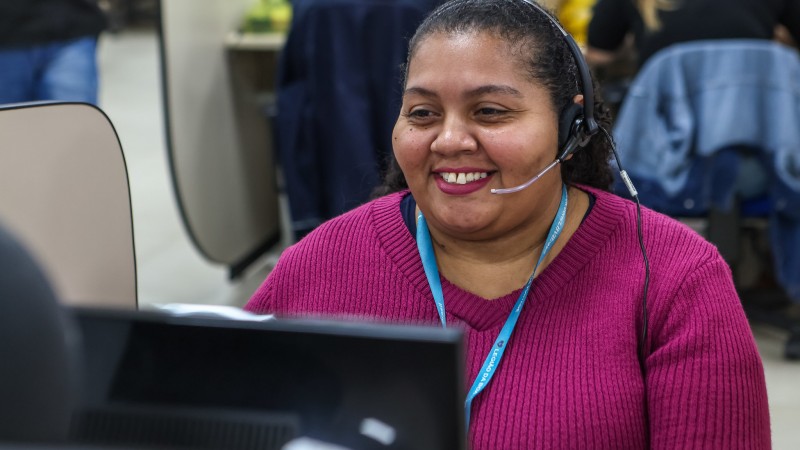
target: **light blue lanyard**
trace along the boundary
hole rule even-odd
[[[546,239],[533,273],[525,285],[514,307],[502,328],[491,350],[467,395],[465,405],[467,430],[469,426],[472,401],[490,382],[500,362],[525,302],[535,274],[540,264],[562,232],[565,223],[567,206],[567,191],[566,186],[562,184],[562,195],[559,207]],[[417,245],[422,261],[424,270],[431,289],[442,326],[446,328],[445,304],[438,269],[429,231],[424,217],[420,211],[417,221]]]

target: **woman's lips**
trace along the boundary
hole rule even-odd
[[[477,191],[486,186],[492,177],[492,173],[479,171],[461,172],[451,172],[441,171],[434,174],[437,187],[444,193],[450,195],[466,195]]]

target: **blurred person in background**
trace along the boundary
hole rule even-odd
[[[612,62],[630,39],[638,55],[637,62],[640,67],[650,57],[661,49],[680,42],[717,39],[775,39],[780,25],[784,27],[785,33],[796,41],[800,38],[800,0],[598,0],[588,29],[586,58],[591,64],[600,65]]]
[[[785,45],[792,47],[798,47],[798,42],[792,37],[791,33],[787,30],[785,26],[781,25],[777,25],[775,32],[775,40]]]
[[[98,75],[96,52],[98,36],[107,26],[107,19],[96,0],[0,0],[0,104],[34,101],[56,100],[85,102],[96,104],[98,93]]]
[[[593,7],[598,0],[540,0],[541,4],[552,10],[561,23],[565,30],[571,34],[578,45],[585,48],[588,26],[592,16]]]

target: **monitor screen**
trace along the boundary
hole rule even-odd
[[[244,321],[221,318],[174,316],[158,312],[73,309],[82,338],[83,383],[81,404],[73,425],[73,439],[80,443],[143,446],[166,448],[282,449],[288,441],[301,437],[354,449],[465,449],[462,334],[459,330],[417,326],[301,320]]]

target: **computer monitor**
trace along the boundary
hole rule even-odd
[[[73,422],[72,437],[74,443],[163,448],[234,449],[279,449],[294,438],[305,437],[354,449],[466,449],[462,333],[456,329],[365,323],[301,320],[244,321],[221,318],[174,316],[160,312],[78,309],[72,310],[82,336],[83,387],[81,404]]]

